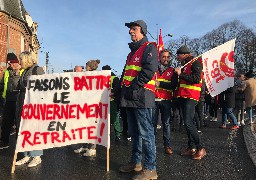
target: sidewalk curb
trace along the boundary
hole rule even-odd
[[[248,125],[244,126],[243,130],[243,134],[245,142],[247,147],[248,153],[252,160],[255,166],[256,166],[256,124],[251,124],[253,125]]]

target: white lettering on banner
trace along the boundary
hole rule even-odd
[[[90,71],[86,72],[82,72],[48,74],[37,76],[33,76],[29,77],[28,84],[21,119],[21,124],[16,147],[16,152],[20,152],[46,149],[80,143],[92,143],[102,145],[108,148],[110,147],[109,120],[110,116],[109,111],[110,106],[109,102],[111,71]]]
[[[233,39],[213,49],[202,54],[203,64],[203,68],[205,80],[209,92],[213,97],[219,94],[228,88],[234,86],[234,56],[235,40],[237,39]]]

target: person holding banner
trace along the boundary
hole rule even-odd
[[[15,129],[19,130],[22,125],[22,123],[20,126],[21,119],[21,115],[24,102],[25,98],[27,82],[28,77],[32,75],[40,75],[44,74],[44,72],[42,68],[37,65],[37,61],[34,57],[31,52],[23,52],[20,54],[21,66],[24,70],[19,81],[18,87],[20,91],[18,98],[17,105],[16,117],[17,123],[17,128]],[[24,158],[16,162],[16,165],[22,165],[29,162],[28,167],[34,167],[41,163],[41,157],[43,154],[43,150],[34,150],[36,151],[24,152]],[[31,159],[32,156],[32,161]]]
[[[146,36],[147,32],[147,24],[142,20],[139,20],[125,24],[129,29],[129,33],[132,41],[129,45],[131,52],[128,54],[125,67],[121,77],[121,81],[122,87],[117,88],[112,95],[117,96],[121,92],[120,106],[126,108],[129,135],[131,135],[132,145],[132,153],[130,162],[120,167],[119,170],[125,173],[135,171],[141,171],[132,179],[157,179],[156,164],[156,150],[154,130],[152,121],[153,119],[153,109],[155,105],[155,74],[157,70],[158,62],[156,44],[149,42]],[[145,156],[143,172],[142,172],[142,145],[144,148]]]
[[[89,156],[93,157],[96,156],[96,144],[89,144],[89,148],[84,148],[83,146],[80,148],[74,150],[74,153],[83,153],[83,156]],[[98,65],[100,62],[100,60],[96,59],[98,60],[89,60],[86,64],[86,71],[93,71],[97,70],[98,66]]]
[[[154,114],[154,121],[155,135],[157,131],[157,125],[159,113],[160,110],[161,115],[161,119],[163,128],[163,132],[164,150],[166,154],[173,154],[173,151],[171,147],[171,137],[170,139],[171,133],[170,134],[172,118],[171,120],[171,100],[173,95],[173,91],[176,87],[178,82],[178,78],[176,73],[173,73],[174,69],[171,67],[169,65],[171,55],[169,51],[170,50],[164,49],[159,53],[160,59],[160,61],[158,67],[156,83],[155,100],[155,104],[156,106]]]
[[[194,123],[195,107],[198,102],[200,98],[200,94],[202,85],[202,81],[203,75],[202,71],[203,67],[202,62],[200,62],[198,58],[194,58],[190,51],[190,50],[186,45],[180,47],[177,51],[177,58],[183,66],[182,68],[175,68],[175,72],[178,74],[180,81],[177,98],[178,96],[181,102],[183,118],[185,127],[187,132],[188,140],[188,148],[181,152],[181,156],[192,156],[193,159],[198,160],[202,159],[206,155],[206,151],[202,145],[200,136]]]
[[[23,71],[24,70],[20,70],[20,65],[19,61],[17,57],[14,53],[8,53],[7,56],[7,62],[10,66],[5,70],[4,75],[0,83],[0,88],[2,92],[2,97],[5,101],[3,113],[3,121],[1,129],[1,134],[0,149],[8,148],[9,146],[9,139],[11,132],[11,130],[15,120],[16,104],[18,93],[17,87],[20,76]]]

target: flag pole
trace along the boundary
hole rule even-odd
[[[203,56],[201,55],[198,56],[192,59],[188,62],[179,68],[183,69],[181,68],[183,68],[193,61],[197,60],[200,56]]]

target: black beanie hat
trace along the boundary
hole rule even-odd
[[[138,20],[133,22],[127,23],[125,23],[125,27],[126,26],[129,28],[134,25],[137,25],[141,27],[142,32],[146,37],[147,31],[147,27],[146,23],[142,20]]]
[[[185,45],[181,46],[177,51],[177,54],[190,54],[190,49]]]
[[[111,70],[111,67],[108,65],[106,65],[102,67],[102,70]]]
[[[17,57],[14,53],[8,53],[7,56],[7,63],[19,63],[19,61]]]
[[[254,76],[253,72],[254,71],[250,70],[249,71],[245,73],[245,76],[248,78],[253,78]]]

